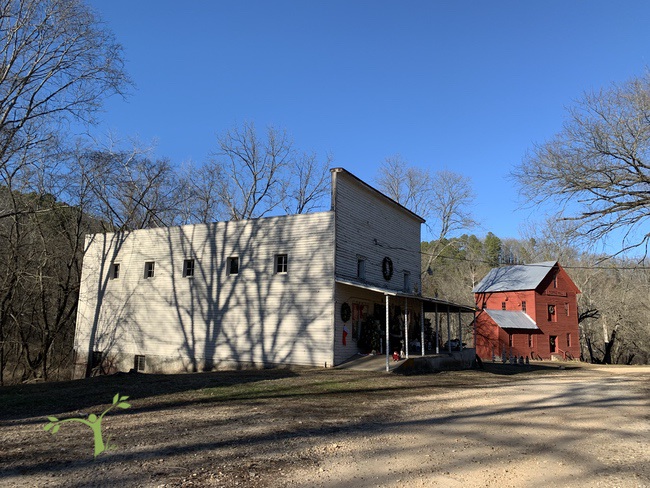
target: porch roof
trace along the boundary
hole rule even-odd
[[[473,313],[477,308],[465,305],[457,304],[447,301],[435,298],[412,293],[408,293],[352,280],[341,278],[336,278],[336,283],[354,287],[390,296],[407,298],[423,302],[424,308],[424,312],[450,312]]]
[[[489,310],[485,309],[484,311],[489,315],[500,328],[505,329],[539,330],[539,328],[529,315],[524,312],[520,311]]]

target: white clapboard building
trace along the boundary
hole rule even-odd
[[[177,372],[210,370],[225,367],[284,365],[335,366],[362,352],[390,353],[415,339],[425,351],[424,312],[467,312],[472,310],[420,295],[420,228],[424,220],[340,167],[332,170],[331,210],[323,212],[93,235],[87,236],[75,338],[76,375],[115,371]],[[386,332],[385,323],[389,323],[390,338]]]

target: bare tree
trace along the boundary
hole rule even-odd
[[[149,159],[147,151],[134,146],[128,150],[120,149],[86,150],[79,147],[74,155],[75,178],[78,185],[71,197],[76,201],[82,194],[86,198],[84,210],[102,222],[106,231],[119,231],[172,225],[182,223],[178,220],[180,203],[183,197],[177,174],[167,159]]]
[[[308,213],[322,207],[324,198],[329,194],[329,167],[332,162],[332,157],[328,155],[325,162],[319,162],[317,155],[304,153],[300,155],[292,157],[289,164],[290,176],[282,196],[284,210],[288,214],[297,214]]]
[[[433,193],[433,178],[430,172],[410,165],[398,154],[387,158],[380,166],[378,170],[377,184],[383,193],[415,213],[425,218],[429,217],[432,210],[431,194]]]
[[[65,131],[71,123],[91,123],[105,96],[123,92],[129,81],[123,70],[121,50],[110,32],[102,27],[90,9],[79,0],[5,0],[0,3],[0,186],[2,193],[0,205],[0,250],[0,384],[7,365],[12,362],[14,369],[27,364],[24,374],[36,374],[37,369],[46,377],[50,363],[49,354],[55,346],[66,341],[59,335],[62,330],[69,331],[74,321],[80,237],[85,230],[81,224],[79,209],[72,209],[56,199],[58,183],[66,179]]]
[[[110,32],[101,28],[90,9],[77,0],[5,0],[0,7],[0,167],[5,175],[15,175],[17,170],[36,163],[24,155],[43,150],[40,146],[52,144],[68,120],[91,121],[105,96],[121,92],[129,81],[124,73],[120,46],[115,42]]]
[[[378,171],[377,185],[381,191],[391,198],[427,220],[427,224],[434,234],[437,240],[446,239],[453,233],[459,230],[471,228],[475,224],[468,209],[473,200],[473,193],[468,179],[462,175],[446,170],[438,171],[434,173],[412,166],[400,156],[396,155],[386,159]]]
[[[428,227],[435,237],[423,251],[422,271],[423,287],[432,288],[432,264],[451,243],[449,237],[457,231],[472,228],[475,224],[468,209],[473,200],[473,193],[467,178],[451,171],[443,170],[434,173],[412,166],[398,155],[387,158],[380,167],[377,182],[378,188],[389,197],[426,219]]]
[[[329,157],[321,164],[315,154],[299,153],[286,131],[271,127],[267,129],[264,137],[260,136],[253,123],[245,123],[240,127],[232,128],[218,137],[219,147],[208,164],[198,170],[197,178],[189,178],[186,186],[194,199],[194,209],[192,213],[201,221],[216,220],[238,220],[262,217],[280,209],[287,213],[305,213],[321,206],[329,188],[327,166],[332,161]]]
[[[623,232],[620,252],[644,245],[647,252],[650,236],[647,227],[650,215],[650,73],[620,85],[614,85],[609,89],[587,94],[571,109],[562,131],[549,141],[534,147],[514,172],[514,177],[519,181],[524,195],[533,202],[557,201],[562,209],[559,218],[574,222],[577,232],[595,241],[605,238],[618,229]]]

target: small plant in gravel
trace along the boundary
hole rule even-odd
[[[61,420],[52,416],[48,416],[49,423],[44,426],[44,431],[51,431],[52,434],[56,434],[63,423],[76,422],[86,425],[91,428],[94,436],[94,458],[111,447],[108,442],[104,442],[101,429],[101,424],[104,417],[108,412],[115,408],[127,409],[132,406],[124,401],[128,400],[128,396],[120,396],[118,392],[113,399],[112,405],[102,412],[99,417],[94,414],[88,415],[87,419],[79,418],[70,418]]]

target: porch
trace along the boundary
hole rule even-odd
[[[452,370],[469,369],[475,366],[475,348],[464,348],[463,350],[434,354],[427,354],[423,356],[411,355],[407,360],[406,358],[395,361],[391,360],[388,365],[388,371],[393,372],[430,372]],[[340,369],[360,371],[374,371],[379,372],[386,371],[386,366],[385,357],[382,353],[378,355],[359,355],[342,364],[335,367],[335,369]]]
[[[368,296],[373,296],[367,300],[374,303],[376,325],[373,330],[381,332],[381,338],[375,338],[378,345],[372,348],[375,353],[373,360],[365,358],[371,371],[378,366],[378,358],[382,357],[382,369],[388,372],[412,358],[418,358],[418,362],[412,361],[408,364],[421,366],[426,364],[433,369],[444,369],[445,363],[450,370],[455,365],[468,363],[462,358],[471,354],[470,367],[475,356],[474,347],[475,339],[474,334],[475,308],[413,293],[402,292],[355,281],[338,278],[335,283],[350,292],[342,292],[336,295],[344,304],[362,291]],[[357,337],[357,326],[353,323],[353,340]],[[356,364],[365,365],[365,361],[361,360]],[[346,365],[349,361],[345,361],[340,366]],[[471,351],[463,352],[469,347]],[[355,317],[353,312],[352,317],[354,323]]]

